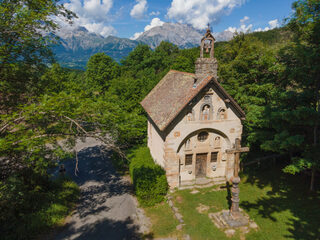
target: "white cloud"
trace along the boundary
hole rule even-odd
[[[229,31],[233,33],[238,32],[238,33],[242,32],[245,33],[250,32],[253,26],[252,24],[247,25],[243,24],[241,24],[239,28],[233,27],[229,27],[224,31]]]
[[[268,22],[269,26],[268,26],[264,28],[259,27],[259,28],[253,30],[253,25],[251,24],[247,25],[245,24],[250,18],[247,16],[244,17],[244,18],[240,20],[240,27],[229,27],[224,31],[229,31],[233,33],[238,32],[238,33],[242,32],[244,33],[254,31],[254,32],[267,31],[273,29],[277,27],[279,27],[278,19],[275,19]]]
[[[153,18],[150,23],[150,24],[145,27],[144,30],[145,31],[151,30],[150,29],[155,27],[157,26],[161,26],[165,23],[158,18]]]
[[[266,27],[262,29],[263,28],[258,28],[253,31],[257,32],[266,31],[273,29],[280,26],[279,25],[278,19],[273,19],[275,20],[271,20],[267,23],[270,25]]]
[[[152,16],[156,16],[160,15],[160,12],[158,11],[154,12],[156,11],[153,11],[148,15]]]
[[[237,29],[236,27],[227,27],[229,28],[225,29],[225,31],[229,31],[233,33],[234,33],[238,30]]]
[[[134,18],[139,19],[143,18],[145,13],[146,12],[148,7],[147,6],[147,0],[136,0],[137,4],[133,7],[130,13],[130,16]]]
[[[81,26],[85,27],[88,31],[93,32],[100,34],[105,37],[116,33],[115,29],[109,24],[109,17],[108,15],[113,3],[113,0],[71,0],[70,3],[65,3],[64,6],[68,9],[72,11],[77,14],[78,18],[74,20],[76,26]]]
[[[102,23],[87,23],[89,24],[84,24],[84,26],[88,31],[98,33],[103,36],[106,37],[110,35],[112,35],[116,33],[115,29],[111,26],[106,26]]]
[[[244,18],[240,20],[240,23],[243,24],[249,20],[250,18],[248,16],[244,16]]]
[[[244,16],[244,18],[240,20],[240,27],[236,28],[238,27],[229,27],[224,31],[229,31],[233,33],[239,32],[237,33],[241,33],[240,32],[246,33],[251,31],[253,26],[252,24],[246,25],[246,23],[250,18],[248,16]]]
[[[70,3],[65,3],[64,6],[68,9],[76,13],[78,17],[74,21],[75,25],[82,26],[86,27],[88,31],[94,32],[106,37],[107,36],[115,33],[115,29],[109,24],[109,18],[108,14],[113,4],[113,0],[71,0]]]
[[[278,27],[279,27],[278,19],[273,19],[275,20],[272,20],[268,22],[269,24],[271,29]]]
[[[150,24],[146,26],[145,25],[144,32],[138,32],[133,35],[130,39],[133,40],[135,40],[146,31],[147,31],[153,28],[159,26],[161,26],[165,23],[158,18],[153,18],[150,23]]]
[[[135,40],[144,33],[142,32],[138,32],[136,33],[131,37],[130,38],[131,40]]]
[[[167,13],[168,18],[177,20],[178,22],[191,24],[194,27],[200,29],[205,29],[209,22],[214,22],[218,21],[221,15],[227,14],[235,8],[235,7],[240,6],[246,1],[244,0],[172,0],[171,5]]]
[[[79,18],[89,18],[94,20],[99,21],[105,20],[112,6],[113,2],[112,0],[84,0],[82,4],[80,0],[71,0],[70,3],[65,3],[65,7],[71,10],[77,14]]]

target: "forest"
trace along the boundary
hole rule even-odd
[[[139,103],[170,69],[187,72],[194,72],[194,62],[199,56],[199,48],[181,49],[171,43],[163,42],[153,51],[146,45],[139,45],[125,58],[119,63],[103,53],[94,54],[88,62],[85,71],[62,68],[55,60],[50,49],[51,43],[57,40],[41,33],[55,31],[59,27],[50,16],[60,16],[70,23],[75,16],[56,1],[50,0],[18,1],[14,0],[5,0],[0,3],[0,186],[0,232],[9,232],[17,227],[17,222],[27,222],[31,220],[35,226],[42,221],[37,232],[55,224],[55,220],[46,220],[53,206],[47,205],[42,209],[41,201],[48,201],[56,196],[54,192],[63,189],[60,201],[67,202],[78,193],[76,187],[68,180],[53,183],[48,170],[76,154],[71,150],[77,138],[94,137],[105,143],[107,148],[117,153],[125,160],[127,150],[139,145],[146,145],[147,117]],[[215,55],[219,64],[219,81],[246,113],[243,144],[250,147],[251,153],[242,161],[276,153],[286,155],[288,159],[287,164],[283,169],[283,174],[308,174],[310,178],[309,190],[314,191],[320,165],[319,121],[320,89],[320,2],[316,0],[297,0],[292,7],[294,11],[283,27],[264,32],[240,33],[229,42],[218,42],[215,46]],[[32,235],[35,229],[20,229]],[[33,199],[42,199],[37,204],[33,204]],[[43,210],[34,213],[39,207]]]

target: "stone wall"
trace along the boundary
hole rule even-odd
[[[171,189],[178,186],[180,181],[191,181],[195,179],[195,157],[197,153],[208,153],[207,166],[207,177],[212,178],[225,177],[228,181],[233,176],[234,158],[234,154],[227,154],[224,150],[232,148],[236,138],[241,138],[242,130],[242,125],[240,120],[230,106],[225,103],[216,91],[213,85],[209,85],[207,90],[199,94],[199,99],[195,101],[194,105],[188,107],[181,112],[180,116],[175,119],[171,129],[166,130],[166,137],[164,145],[164,166],[167,173],[167,178]],[[201,107],[209,102],[203,97],[210,95],[213,110],[209,120],[201,120]],[[202,131],[209,131],[209,137],[207,141],[200,143],[197,139],[197,134]],[[193,161],[192,165],[185,166],[185,154],[193,154]],[[219,152],[217,164],[210,162],[210,152]],[[221,146],[217,150],[213,140],[219,135],[221,138]],[[226,119],[220,119],[218,116],[219,109],[225,109]],[[185,143],[187,139],[191,139],[190,149],[186,149]],[[188,112],[193,112],[193,120],[188,121]],[[213,171],[213,165],[217,168]]]
[[[218,63],[216,59],[214,58],[198,58],[196,61],[195,66],[195,70],[196,76],[200,77],[201,79],[201,76],[205,76],[209,75],[214,76],[217,80],[217,75]]]

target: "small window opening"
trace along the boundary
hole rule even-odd
[[[217,162],[218,158],[218,152],[212,152],[211,155],[211,162]]]
[[[192,156],[194,155],[190,154],[186,154],[188,155],[185,155],[185,165],[192,165]]]

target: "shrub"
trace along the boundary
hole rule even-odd
[[[130,163],[129,167],[130,173],[134,186],[137,197],[140,203],[145,206],[151,206],[162,201],[163,201],[168,189],[168,185],[164,170],[160,165],[155,164],[147,147],[139,147],[139,148],[132,150],[129,155]]]
[[[7,182],[0,182],[0,225],[1,239],[7,240],[16,239],[35,239],[37,235],[43,233],[47,230],[63,223],[64,219],[75,205],[80,195],[79,187],[74,182],[67,178],[59,178],[53,181],[45,176],[37,176],[34,174],[29,174],[26,179],[19,175],[12,176],[5,181]]]
[[[124,175],[128,173],[128,167],[129,163],[128,163],[127,159],[121,156],[120,155],[120,154],[114,151],[113,151],[110,158],[114,167],[117,171],[119,173],[122,175]]]

